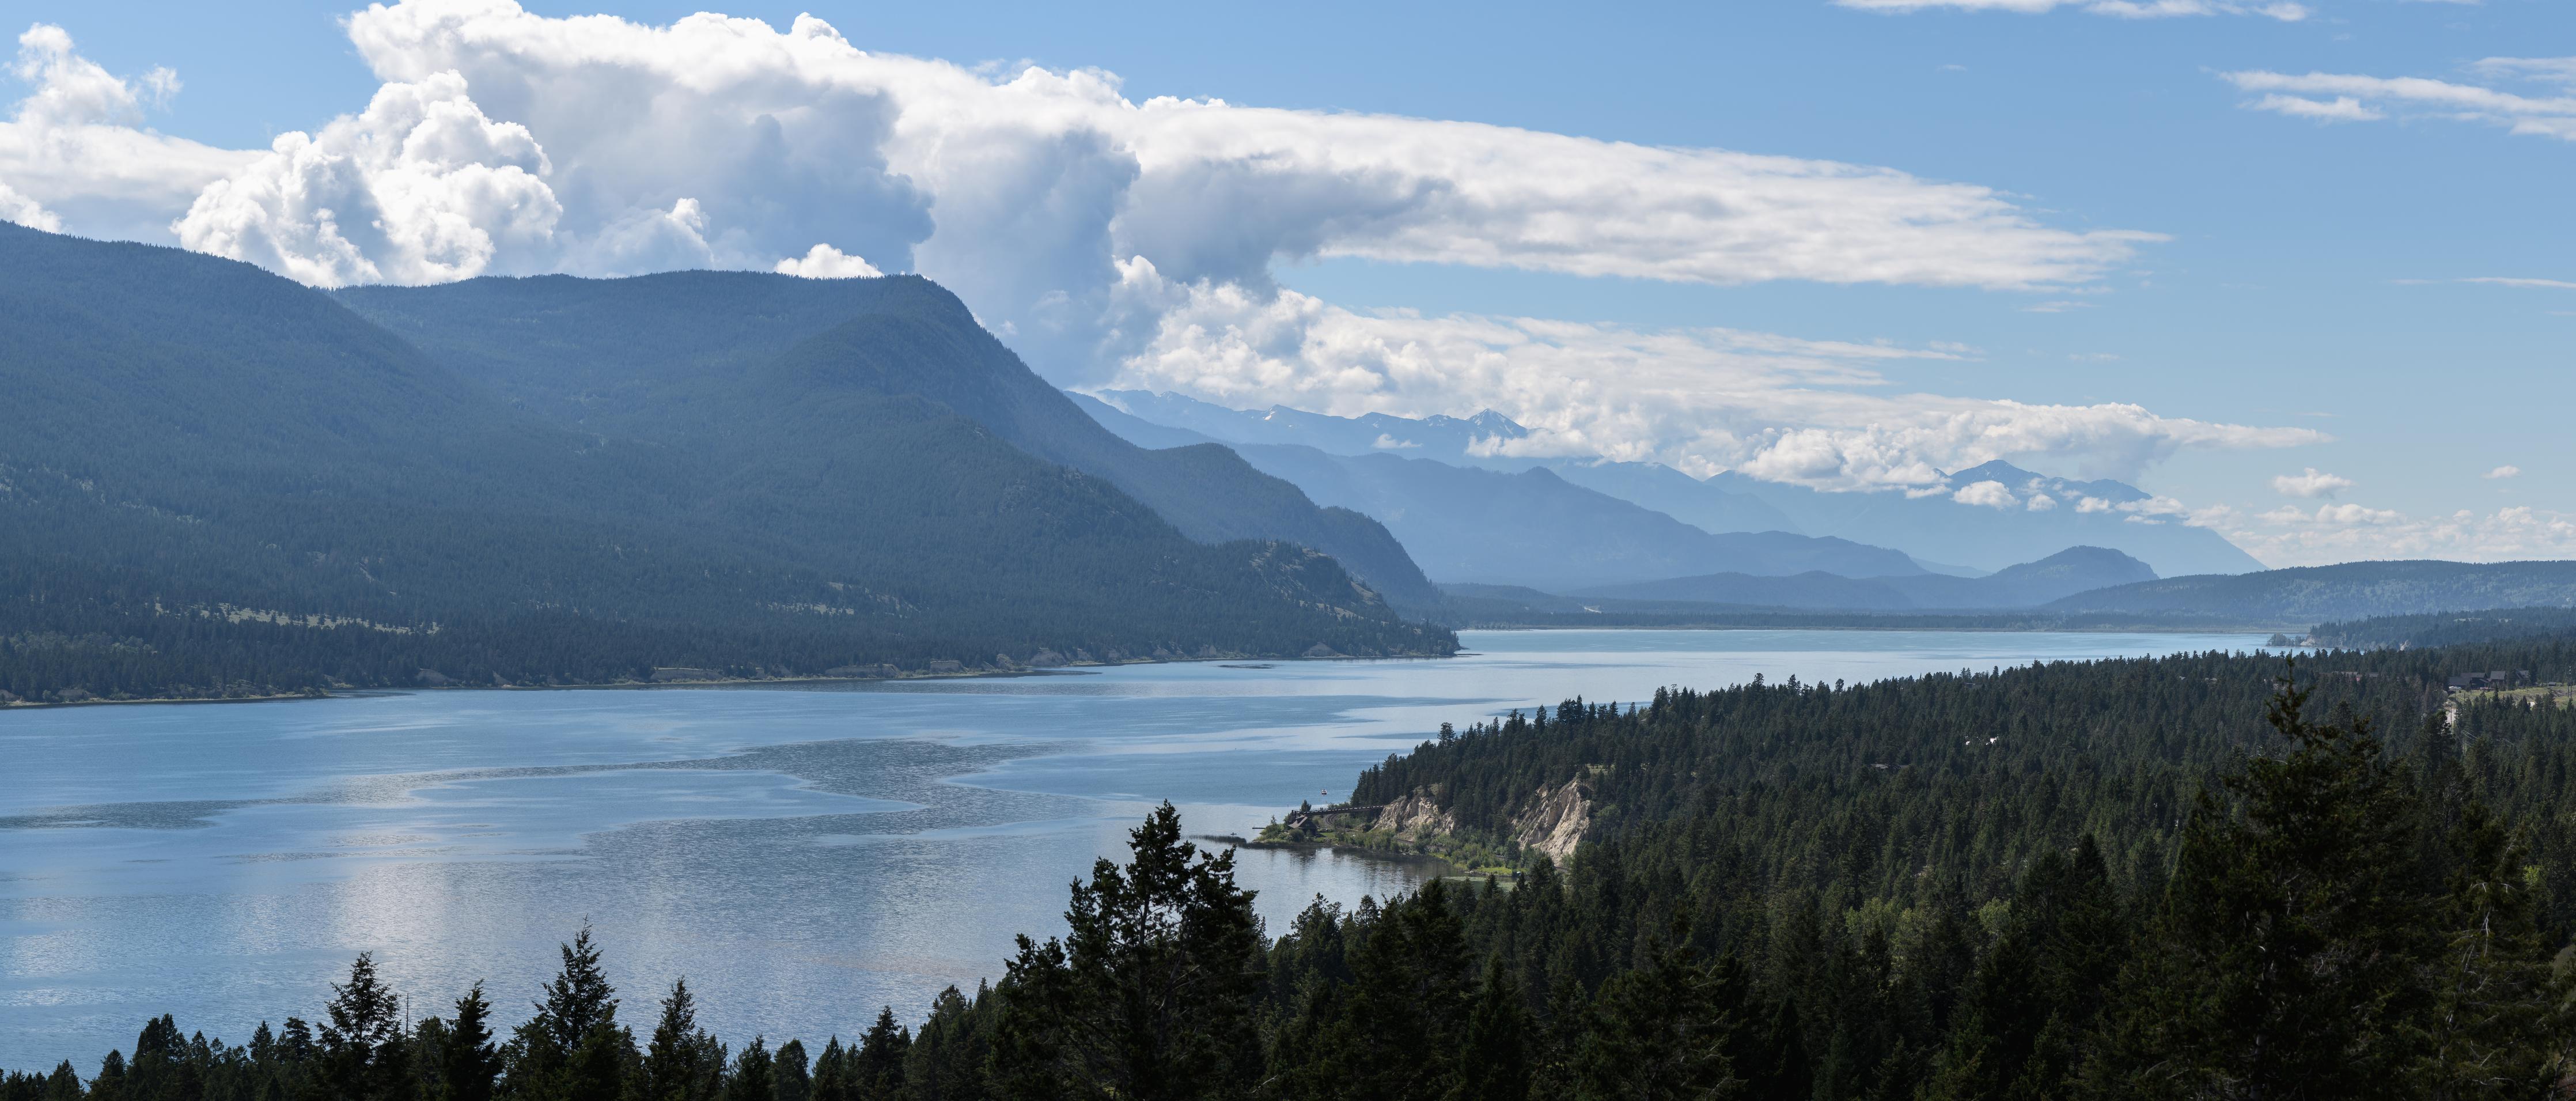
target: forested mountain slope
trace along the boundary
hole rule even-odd
[[[1202,542],[1273,538],[1322,550],[1398,605],[1423,607],[1437,595],[1395,539],[1368,517],[1314,505],[1296,487],[1256,471],[1220,446],[1147,451],[1109,432],[1032,372],[949,292],[915,276],[826,281],[741,272],[676,272],[622,279],[486,278],[433,287],[365,287],[339,292],[353,308],[418,344],[435,359],[570,428],[648,440],[720,440],[776,431],[766,411],[805,402],[812,394],[860,391],[918,395],[975,422],[1029,455],[1097,476],[1150,506],[1183,532]],[[853,426],[814,421],[806,435],[769,440],[782,448],[820,444]]]
[[[2576,607],[2576,561],[2465,563],[2437,561],[2373,561],[2227,575],[2174,577],[2082,593],[2053,602],[2049,609],[2080,612],[2195,613],[2236,613],[2250,619],[2303,623],[2398,615],[2527,607]]]
[[[95,242],[0,225],[0,447],[0,689],[19,697],[234,694],[352,684],[413,683],[421,671],[465,681],[624,679],[670,664],[777,674],[864,664],[976,666],[1057,655],[1444,651],[1447,635],[1403,624],[1330,560],[1275,543],[1195,543],[1114,486],[1027,455],[939,402],[875,386],[817,387],[792,404],[731,404],[730,432],[649,441],[553,424],[438,363],[324,295],[242,264],[169,249]],[[797,372],[774,352],[762,369]],[[717,387],[694,400],[734,402]]]
[[[2074,547],[2034,562],[2015,565],[1983,577],[1967,578],[1936,574],[1856,579],[1815,572],[1788,577],[1760,577],[1729,573],[1576,590],[1570,595],[1632,601],[1697,602],[1741,606],[1872,611],[2013,609],[2035,607],[2079,592],[2155,578],[2153,570],[2135,559],[2108,548]]]

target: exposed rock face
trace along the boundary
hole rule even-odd
[[[1511,837],[1524,847],[1548,854],[1554,860],[1561,863],[1571,855],[1591,823],[1591,802],[1578,779],[1569,779],[1560,788],[1541,788],[1534,803],[1514,818]]]
[[[1570,779],[1558,787],[1539,789],[1528,806],[1512,818],[1508,835],[1525,848],[1546,854],[1559,863],[1570,857],[1592,822],[1592,805],[1580,779]],[[1459,831],[1455,814],[1439,805],[1433,791],[1418,790],[1378,810],[1366,829],[1393,832],[1400,843],[1417,844]]]
[[[1454,833],[1457,828],[1455,815],[1437,805],[1429,791],[1418,790],[1395,802],[1386,805],[1368,827],[1374,831],[1393,831],[1401,842],[1418,843],[1432,837]]]

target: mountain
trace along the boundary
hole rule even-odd
[[[1909,575],[1924,572],[1903,554],[1837,539],[1816,539],[1784,532],[1714,534],[1638,504],[1573,483],[1568,472],[1539,466],[1513,472],[1461,466],[1388,452],[1344,456],[1305,446],[1235,443],[1234,450],[1259,469],[1295,484],[1320,503],[1352,509],[1384,522],[1427,573],[1447,582],[1525,585],[1558,590],[1644,579],[1713,567],[1771,577],[1820,570],[1857,576]],[[1113,431],[1143,445],[1177,446],[1207,438],[1193,430],[1153,424],[1095,398],[1077,395],[1076,403]],[[1550,531],[1580,531],[1580,539],[1497,535],[1529,531],[1536,525]]]
[[[1656,464],[1500,455],[1476,442],[1524,438],[1528,430],[1489,410],[1471,418],[1333,417],[1280,407],[1240,412],[1178,395],[1108,390],[1101,398],[1143,421],[1184,428],[1223,442],[1301,444],[1338,454],[1394,453],[1510,472],[1545,465],[1565,479],[1715,532],[1773,530],[1834,537],[1902,551],[1937,573],[1979,573],[2034,560],[2072,545],[2120,550],[2167,576],[2258,571],[2264,566],[2215,532],[2186,525],[2170,503],[2115,480],[2079,481],[2043,476],[1998,460],[1949,474],[1940,485],[1913,491],[1829,492],[1727,472],[1702,480]]]
[[[343,301],[466,376],[568,428],[649,438],[738,434],[773,404],[802,401],[805,387],[816,384],[920,395],[966,417],[1030,455],[1097,476],[1147,504],[1194,540],[1211,543],[1242,539],[1282,540],[1324,551],[1398,606],[1428,607],[1438,594],[1390,533],[1363,515],[1314,505],[1296,487],[1258,472],[1222,447],[1201,445],[1149,451],[1111,433],[1029,369],[946,290],[916,277],[820,281],[760,273],[680,272],[623,279],[485,278],[423,288],[369,287],[340,291]],[[777,354],[796,362],[764,373],[752,367]]]
[[[2075,547],[2035,562],[2016,565],[1984,577],[1968,578],[1935,574],[1857,579],[1818,572],[1785,577],[1764,577],[1727,573],[1577,590],[1569,595],[1632,601],[1693,602],[1731,605],[1863,611],[1941,610],[1988,610],[2036,607],[2087,590],[2154,579],[2154,571],[2138,560],[2107,548]]]
[[[696,406],[698,429],[656,437],[561,424],[542,403],[504,398],[331,298],[247,265],[172,249],[90,241],[0,225],[0,690],[19,696],[245,693],[342,683],[622,679],[671,665],[784,674],[875,663],[906,668],[1165,653],[1442,652],[1447,636],[1403,622],[1329,558],[1280,542],[1197,543],[1109,482],[1033,457],[933,398],[830,376],[831,347],[797,341],[771,355],[731,355],[723,330],[696,335],[681,352],[727,368],[661,394],[567,388],[565,403],[620,407],[641,421],[660,400]],[[526,363],[566,363],[559,334],[526,325],[492,339],[527,341]]]
[[[1994,570],[2074,544],[2115,549],[2145,562],[2162,575],[2239,573],[2262,569],[2262,564],[2212,530],[2187,526],[2179,517],[2161,510],[2150,494],[2116,481],[2078,481],[2046,477],[1997,460],[1947,475],[1937,492],[1827,492],[1725,472],[1710,479],[1721,487],[1757,497],[1786,512],[1803,530],[1895,547],[1924,559]]]
[[[1176,394],[1135,391],[1104,391],[1084,406],[1098,415],[1109,410],[1113,430],[1138,442],[1173,438],[1166,433],[1176,430],[1190,433],[1192,438],[1238,444],[1303,445],[1335,455],[1390,454],[1508,472],[1547,466],[1566,481],[1654,510],[1713,533],[1776,531],[1800,533],[1798,525],[1779,509],[1758,498],[1719,487],[1658,464],[1591,460],[1537,459],[1489,454],[1483,445],[1527,437],[1528,429],[1489,409],[1466,418],[1435,416],[1416,419],[1375,413],[1348,419],[1276,406],[1260,411],[1238,411]]]
[[[2534,561],[2480,564],[2437,561],[2377,561],[2216,576],[2187,576],[2113,587],[2073,595],[2045,605],[2049,609],[2082,612],[2233,614],[2245,619],[2290,624],[2307,624],[2388,616],[2514,608],[2576,607],[2576,561]]]

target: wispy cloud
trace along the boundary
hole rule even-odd
[[[2418,77],[2386,77],[2318,72],[2293,74],[2262,70],[2226,72],[2220,77],[2243,91],[2263,94],[2244,107],[2326,122],[2373,122],[2396,114],[2503,126],[2513,133],[2576,140],[2576,96],[2564,94],[2529,95],[2485,85]],[[2517,80],[2568,89],[2576,86],[2576,58],[2490,58],[2469,67],[2475,74],[2493,81]]]
[[[2576,558],[2576,514],[2518,506],[2482,513],[2462,509],[2443,516],[2415,516],[2396,510],[2371,508],[2355,504],[2327,504],[2313,510],[2285,507],[2256,515],[2253,524],[2222,529],[2228,538],[2271,566],[2299,566],[2363,559],[2433,558],[2480,561]]]

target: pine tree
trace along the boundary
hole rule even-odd
[[[1132,861],[1124,868],[1099,860],[1089,884],[1072,886],[1068,936],[1039,944],[1024,936],[1001,987],[994,1060],[999,1087],[1010,1096],[1172,1101],[1240,1096],[1261,1068],[1254,1004],[1263,983],[1260,944],[1249,893],[1235,887],[1232,851],[1208,858],[1182,839],[1178,812],[1166,802],[1131,834]]]
[[[349,981],[332,986],[334,997],[326,1008],[327,1023],[321,1028],[322,1082],[334,1097],[356,1100],[387,1095],[394,1086],[393,1075],[400,1071],[400,997],[378,979],[371,953],[361,952],[352,964]]]
[[[859,1098],[898,1098],[904,1090],[906,1060],[912,1040],[909,1032],[897,1023],[889,1007],[881,1007],[880,1015],[858,1044],[852,1063]]]
[[[455,1017],[447,1027],[442,1049],[440,1101],[492,1101],[501,1068],[500,1054],[490,1027],[490,1005],[479,981],[455,1003]]]
[[[774,1061],[762,1037],[757,1036],[736,1055],[722,1094],[724,1101],[775,1101]]]
[[[632,1040],[616,1023],[618,1000],[600,965],[600,955],[586,924],[573,941],[561,946],[562,971],[544,986],[544,997],[536,1005],[536,1014],[515,1031],[513,1045],[518,1051],[507,1078],[510,1091],[534,1101],[619,1101],[627,1064],[632,1058]]]
[[[1468,1013],[1454,1088],[1447,1095],[1454,1101],[1525,1101],[1530,1095],[1532,1070],[1528,1051],[1535,1041],[1535,1032],[1519,984],[1499,953],[1490,957]]]
[[[2412,878],[2420,805],[2361,720],[2313,722],[2303,714],[2311,695],[2284,678],[2266,716],[2290,748],[2285,757],[2251,759],[2223,782],[2234,806],[2203,790],[2183,832],[2176,869],[2135,966],[2118,984],[2123,1005],[2087,1075],[2090,1089],[2105,1096],[2410,1097],[2430,995],[2420,964],[2432,955],[2429,933],[2439,919],[2431,889]]]
[[[790,1039],[778,1048],[774,1056],[775,1093],[777,1101],[812,1101],[813,1093],[807,1055],[800,1040]]]
[[[1589,1101],[1654,1101],[1742,1097],[1744,1082],[1733,1074],[1728,1049],[1741,1042],[1738,1034],[1747,1027],[1743,1005],[1721,1002],[1726,993],[1694,962],[1688,948],[1674,945],[1660,948],[1647,966],[1624,973],[1604,984],[1596,998],[1591,1023],[1575,1062],[1575,1097]]]
[[[637,1092],[644,1101],[705,1101],[715,1095],[722,1072],[723,1053],[715,1040],[695,1024],[694,997],[683,977],[675,980],[671,993],[660,1001],[661,1012],[638,1069]]]

